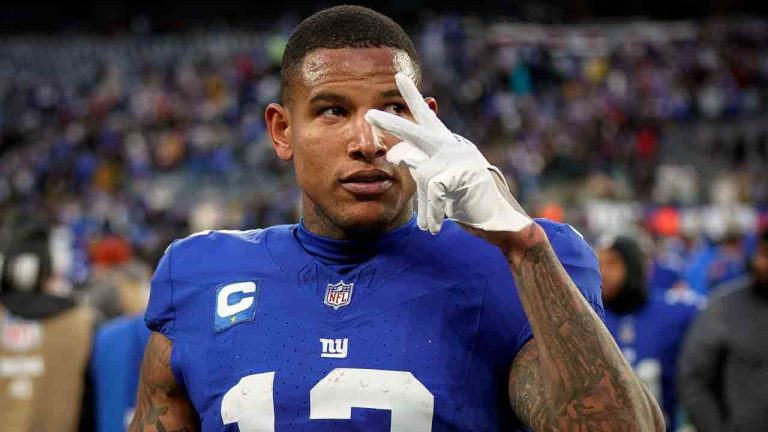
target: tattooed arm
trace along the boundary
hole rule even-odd
[[[148,342],[142,363],[135,415],[129,428],[129,432],[190,432],[199,430],[199,421],[196,413],[184,390],[178,386],[170,366],[170,357],[173,343],[163,335],[153,332]]]
[[[521,419],[538,430],[605,431],[664,430],[659,408],[626,363],[607,330],[565,272],[541,227],[530,221],[509,191],[500,171],[492,166],[471,142],[453,133],[440,121],[408,76],[398,72],[395,82],[410,111],[413,121],[378,110],[369,110],[364,117],[370,124],[403,140],[386,151],[386,161],[395,165],[405,164],[417,184],[418,220],[420,228],[428,228],[433,234],[440,230],[444,216],[454,219],[470,231],[498,246],[505,252],[518,287],[519,295],[535,338],[511,368],[512,405]],[[493,186],[489,180],[488,171],[492,173]]]
[[[658,405],[630,368],[604,325],[566,273],[556,256],[542,228],[535,223],[521,233],[509,233],[500,241],[497,233],[489,234],[496,239],[489,239],[505,251],[518,287],[518,292],[535,338],[526,344],[517,356],[511,368],[509,383],[510,400],[517,417],[536,431],[562,430],[577,431],[664,431],[664,421]],[[488,239],[489,233],[482,236]]]

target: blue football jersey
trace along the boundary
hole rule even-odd
[[[171,244],[152,278],[151,298],[146,315],[147,326],[174,341],[170,364],[179,383],[184,385],[206,431],[381,431],[416,432],[458,430],[514,430],[520,428],[510,409],[507,391],[509,368],[515,354],[533,336],[505,258],[496,248],[447,220],[438,236],[418,229],[414,220],[374,241],[375,253],[366,261],[340,274],[299,245],[296,234],[301,225],[278,226],[262,230],[205,232]],[[570,226],[539,219],[568,274],[601,317],[600,277],[594,252]]]
[[[96,430],[100,432],[108,432],[125,431],[133,415],[141,362],[145,347],[150,335],[141,315],[117,318],[102,325],[96,333],[91,360],[90,372],[94,386],[96,421]]]
[[[627,360],[642,380],[646,383],[661,405],[667,422],[667,430],[676,430],[678,412],[675,383],[678,356],[686,331],[699,309],[692,303],[673,302],[658,298],[652,298],[639,310],[633,313],[620,315],[614,313],[609,309],[605,309],[605,320],[607,326]]]

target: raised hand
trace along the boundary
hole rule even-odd
[[[529,217],[516,209],[505,197],[510,191],[500,190],[494,177],[503,180],[503,176],[498,169],[490,164],[473,143],[451,132],[429,108],[413,82],[405,74],[399,73],[394,77],[399,90],[416,122],[379,110],[369,110],[365,117],[370,124],[403,140],[388,151],[387,158],[393,164],[406,164],[417,185],[417,221],[420,228],[435,234],[439,232],[445,216],[470,227],[484,231],[519,232],[533,222]]]

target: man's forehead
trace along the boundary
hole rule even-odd
[[[331,49],[322,48],[313,51],[304,58],[300,72],[300,78],[308,88],[313,88],[326,82],[350,79],[360,79],[382,77],[394,79],[394,73],[401,72],[417,81],[415,64],[404,51],[392,48],[353,48]]]

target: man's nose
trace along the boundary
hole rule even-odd
[[[358,160],[372,161],[377,158],[382,157],[386,154],[387,149],[381,138],[377,138],[372,126],[364,119],[363,114],[356,117],[353,128],[350,144],[348,148],[349,154],[353,159]]]

